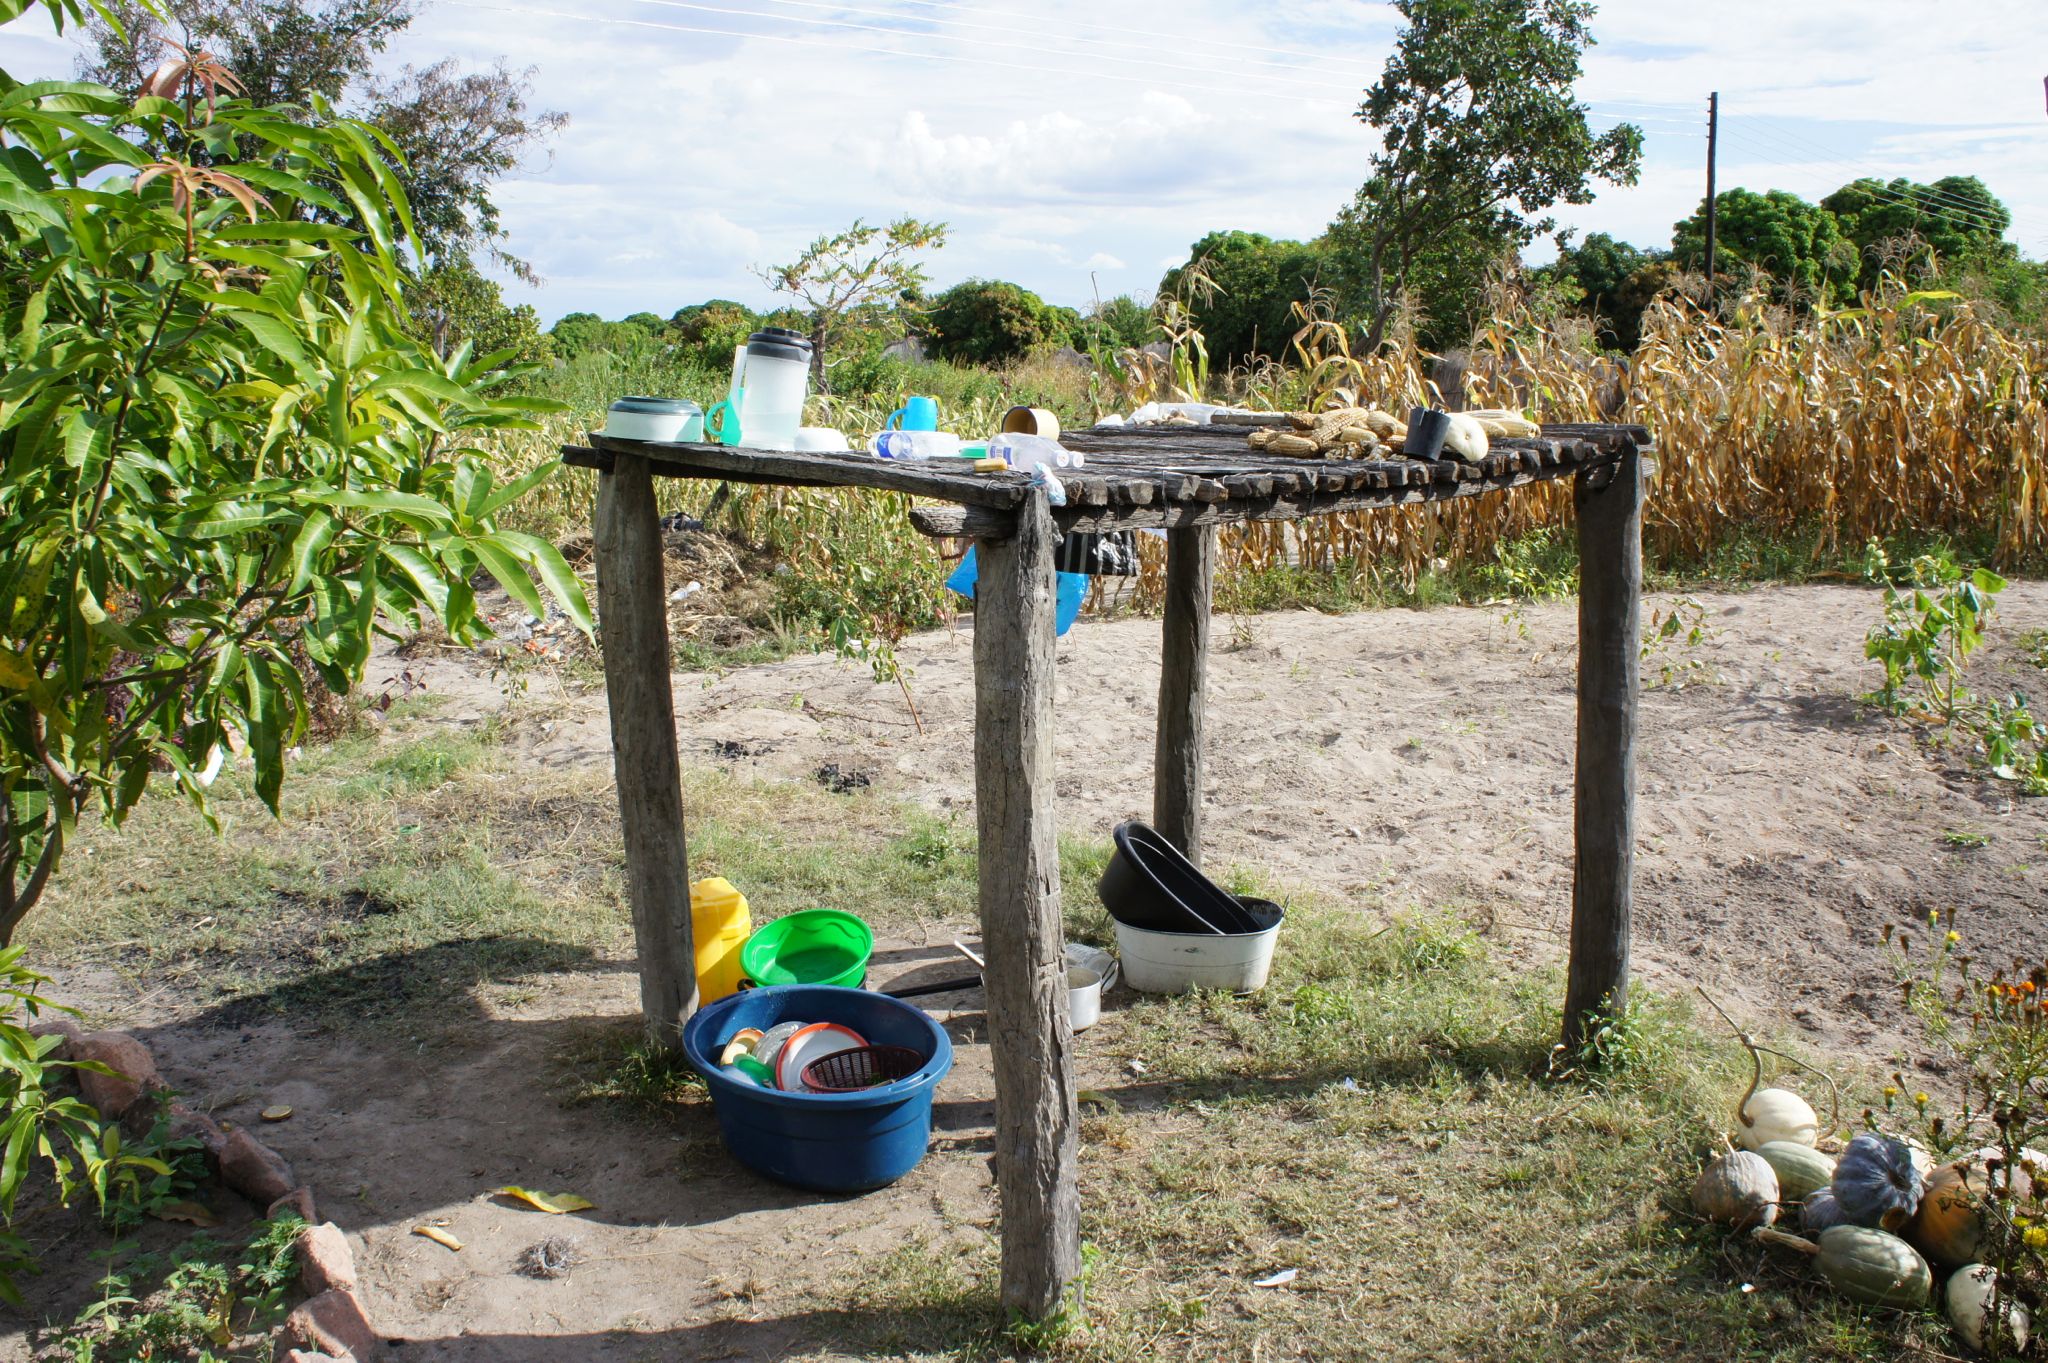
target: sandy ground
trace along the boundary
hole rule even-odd
[[[245,1121],[266,1103],[291,1103],[299,1115],[262,1133],[290,1158],[355,1245],[374,1319],[406,1359],[821,1359],[848,1322],[804,1295],[864,1257],[920,1236],[967,1247],[992,1224],[989,1079],[977,995],[932,1000],[959,1043],[959,1066],[942,1091],[933,1156],[897,1187],[853,1201],[800,1195],[744,1173],[722,1150],[707,1113],[674,1132],[560,1104],[559,1056],[592,1028],[632,1017],[636,996],[629,962],[599,962],[526,991],[484,986],[452,1000],[445,1031],[376,1048],[167,1012],[124,995],[112,979],[79,972],[60,988],[151,1041],[171,1082]],[[1645,696],[1640,749],[1636,964],[1663,987],[1707,986],[1745,1017],[1839,1055],[1880,1056],[1901,1035],[1879,929],[1953,906],[1971,939],[2021,948],[2036,941],[2048,893],[2048,801],[2026,802],[1854,702],[1873,676],[1860,647],[1878,600],[1857,589],[1793,588],[1702,598],[1706,638],[1652,653]],[[1524,961],[1562,953],[1570,889],[1574,607],[1568,605],[1331,616],[1297,613],[1216,622],[1209,705],[1208,857],[1385,910],[1455,907]],[[897,691],[828,656],[676,680],[678,726],[685,762],[725,762],[761,779],[811,781],[826,761],[870,775],[877,790],[972,820],[970,633],[915,638],[902,649],[925,730],[912,726]],[[1094,836],[1149,811],[1158,622],[1086,622],[1059,644],[1057,814],[1067,831]],[[540,771],[610,760],[602,695],[538,682],[509,712],[510,742]],[[473,661],[440,655],[411,663],[458,723],[508,712],[502,691]],[[929,941],[884,942],[878,982],[954,974],[943,930]],[[576,1236],[588,1265],[560,1282],[518,1275],[517,1254],[550,1231]],[[499,1182],[585,1193],[599,1210],[559,1221],[488,1199]],[[2048,626],[2048,585],[2016,584],[2002,598],[1998,640]],[[1986,693],[2048,680],[2001,642],[1974,678]],[[1080,1042],[1082,1083],[1109,1087],[1120,1076]],[[82,1284],[43,1283],[44,1310],[74,1309]],[[410,1232],[441,1221],[467,1244],[456,1255]],[[1983,833],[1984,847],[1951,847],[1947,832]],[[18,1323],[0,1358],[25,1358]]]

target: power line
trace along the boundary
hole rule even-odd
[[[1015,33],[1044,39],[1044,28],[985,23],[964,19],[928,18],[890,9],[871,9],[819,0],[764,0],[764,3],[898,20],[905,23],[936,24],[969,29],[970,31]],[[1307,58],[1302,54],[1289,54],[1292,60],[1284,62],[1245,57],[1237,51],[1189,54],[1204,60],[1225,60],[1299,73],[1299,62]],[[1151,41],[1140,43],[1100,39],[1088,40],[1094,48],[1111,47],[1150,52],[1159,52],[1159,44],[1155,35]],[[1370,85],[1372,77],[1362,73],[1355,88],[1363,89]],[[643,3],[661,4],[666,0],[639,0]],[[1148,61],[1147,65],[1168,65]],[[1005,13],[1000,11],[976,11],[990,13]],[[1216,74],[1231,74],[1221,69]],[[1337,70],[1328,74],[1344,74]]]
[[[1942,210],[1973,219],[1986,226],[1996,226],[1996,220],[1983,206],[1949,196],[1928,186],[1921,186],[1918,194],[1893,190],[1883,178],[1875,175],[1857,175],[1853,181],[1867,193],[1880,200],[1908,207],[1922,213]],[[1765,160],[1789,169],[1801,169],[1801,162],[1784,160],[1779,152],[1801,157],[1806,155],[1797,148],[1781,142],[1765,141],[1751,129],[1732,130],[1734,135]],[[1854,172],[1856,167],[1837,161],[1832,163]]]
[[[1195,42],[1227,47],[1233,51],[1253,51],[1288,57],[1305,62],[1320,63],[1327,60],[1328,53],[1239,42],[1229,39],[1192,38],[1176,33],[1171,36],[1175,42]],[[988,10],[977,4],[970,6],[955,0],[903,0],[903,3],[944,10],[970,9],[975,13],[1043,22],[1043,16],[1011,10]],[[1146,39],[1148,47],[1157,48],[1163,35],[1155,31],[1080,21],[1063,21],[1066,27],[1113,33]],[[1042,28],[1035,28],[1031,32],[1042,32]]]
[[[514,7],[485,3],[480,0],[444,0],[452,6],[519,16],[555,18],[581,24],[598,23],[669,32],[676,32],[824,48],[840,53],[855,52],[1019,71],[1039,75],[1076,76],[1074,69],[1008,62],[986,57],[969,57],[934,51],[916,51],[841,43],[815,37],[739,31],[730,29],[575,13],[532,7]],[[1173,87],[1215,96],[1220,90],[1214,85],[1095,72],[1089,79],[1158,88]],[[1327,108],[1329,99],[1307,97],[1278,86],[1255,86],[1240,81],[1229,88],[1268,98]]]
[[[1751,136],[1771,139],[1780,144],[1779,149],[1798,155],[1819,158],[1852,173],[1852,177],[1857,180],[1874,179],[1884,183],[1886,179],[1873,165],[1849,161],[1814,140],[1782,128],[1769,129],[1759,126],[1750,126]],[[1927,185],[1922,187],[1922,196],[1967,213],[1982,213],[1982,206]],[[1744,120],[1753,125],[1756,120]]]
[[[1859,177],[1864,191],[1880,201],[1910,209],[1917,213],[1929,213],[1928,205],[1915,197],[1893,190],[1882,181],[1871,182],[1871,177]],[[1802,168],[1798,163],[1782,159],[1777,153],[1787,148],[1765,144],[1744,131],[1730,128],[1727,133],[1764,160],[1787,169],[1798,170]],[[1981,227],[1994,230],[2001,235],[2010,225],[2002,226],[1981,207],[1951,200],[1941,200],[1939,204],[1950,212],[1975,221]]]
[[[998,50],[1051,55],[1042,44],[1027,44],[958,35],[931,35],[906,33],[902,29],[843,20],[795,15],[781,15],[701,3],[691,0],[633,0],[639,4],[775,23],[784,23],[880,34],[901,39],[941,36],[948,42]],[[1186,63],[1092,53],[1091,60],[1137,67],[1157,68],[1188,74]],[[1360,86],[1313,79],[1296,79],[1287,83],[1292,90],[1308,87],[1345,91],[1354,99]],[[840,12],[873,13],[835,5],[816,5]],[[768,0],[772,3],[805,4],[808,0]],[[1273,77],[1261,76],[1262,80],[1271,81]],[[1210,90],[1211,86],[1190,87]]]

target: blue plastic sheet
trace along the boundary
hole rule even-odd
[[[1087,592],[1089,578],[1085,574],[1058,572],[1057,577],[1056,613],[1055,617],[1056,635],[1063,637],[1077,618]],[[949,590],[973,600],[978,574],[978,566],[975,549],[971,547],[960,563],[946,581],[945,585]]]

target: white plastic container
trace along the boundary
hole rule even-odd
[[[797,332],[783,328],[766,328],[751,335],[746,346],[739,413],[740,437],[743,447],[773,450],[794,450],[807,392],[812,348],[809,340]]]
[[[1180,993],[1200,989],[1222,989],[1240,993],[1256,991],[1265,985],[1281,924],[1253,934],[1189,934],[1158,932],[1135,928],[1117,922],[1116,931],[1124,979],[1137,991],[1151,993]]]
[[[1094,970],[1081,965],[1070,965],[1067,970],[1069,1016],[1071,1031],[1078,1033],[1093,1025],[1099,1019],[1104,978]]]
[[[703,413],[696,404],[687,400],[642,396],[621,397],[610,404],[602,434],[616,438],[660,442],[693,442],[703,439]]]

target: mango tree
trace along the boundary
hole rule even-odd
[[[407,334],[403,263],[415,237],[392,143],[376,128],[317,105],[309,115],[239,101],[235,76],[202,52],[177,50],[139,93],[74,82],[20,83],[0,71],[0,944],[42,895],[77,819],[92,812],[118,823],[156,779],[200,804],[224,761],[246,760],[261,800],[276,811],[288,752],[304,733],[308,684],[345,692],[362,682],[376,636],[436,620],[460,643],[488,637],[472,584],[487,575],[536,613],[546,609],[535,578],[583,629],[591,625],[581,588],[551,544],[499,527],[497,517],[550,470],[499,483],[482,443],[552,405],[508,393],[508,354],[438,356]],[[57,21],[80,16],[76,0],[45,0]],[[27,0],[0,0],[0,22],[28,9]]]

